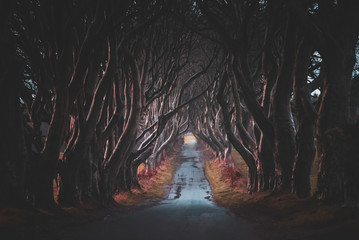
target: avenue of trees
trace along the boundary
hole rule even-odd
[[[315,155],[319,158],[317,198],[330,201],[359,201],[359,195],[359,128],[357,119],[359,106],[359,65],[356,57],[359,53],[357,15],[359,4],[356,0],[186,0],[95,1],[55,0],[5,0],[0,3],[0,106],[2,123],[0,127],[0,206],[32,204],[37,207],[52,207],[56,202],[67,207],[93,198],[106,203],[116,193],[138,187],[137,168],[142,162],[151,170],[155,169],[163,158],[163,151],[169,148],[188,130],[210,146],[220,159],[229,163],[232,147],[239,152],[249,169],[248,192],[271,190],[289,191],[300,197],[308,197],[310,193],[310,172]]]

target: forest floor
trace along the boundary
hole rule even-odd
[[[211,186],[215,202],[219,205],[225,207],[254,225],[257,234],[265,239],[307,239],[324,239],[328,240],[335,239],[358,239],[359,233],[359,206],[347,207],[336,204],[332,204],[324,203],[313,198],[299,199],[292,194],[269,191],[251,194],[246,193],[246,184],[244,180],[247,176],[247,168],[243,160],[238,153],[234,152],[232,155],[234,163],[234,170],[222,162],[215,158],[209,149],[204,149],[204,154],[206,162],[205,171]],[[314,169],[311,179],[312,185],[315,184],[315,174],[316,170]],[[314,168],[318,167],[314,163]]]

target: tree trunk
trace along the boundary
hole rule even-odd
[[[116,144],[115,148],[109,158],[104,165],[104,169],[109,178],[109,186],[116,186],[123,181],[126,187],[128,181],[130,181],[130,175],[125,172],[130,172],[131,164],[127,162],[136,142],[137,130],[140,119],[140,115],[142,107],[141,90],[140,82],[139,73],[138,67],[130,53],[126,52],[128,59],[129,65],[132,75],[131,77],[132,81],[130,104],[131,108],[130,109],[129,114],[125,128]]]
[[[255,157],[242,143],[234,134],[231,128],[230,118],[226,103],[225,102],[223,94],[224,94],[226,76],[221,81],[217,97],[217,99],[221,107],[222,111],[225,130],[229,141],[242,157],[249,169],[249,174],[248,191],[251,193],[257,191],[258,183],[258,177],[257,173]]]
[[[262,69],[264,81],[263,89],[262,104],[263,111],[265,115],[269,119],[271,119],[272,112],[271,111],[271,93],[276,81],[276,78],[278,73],[275,56],[274,56],[272,51],[273,45],[273,40],[270,39],[269,35],[272,30],[273,24],[269,24],[266,29],[265,34],[265,40],[266,46],[263,52],[262,57]],[[259,185],[259,190],[263,191],[273,189],[274,185],[275,170],[274,161],[273,150],[273,146],[266,137],[262,131],[260,138],[259,144],[258,159],[257,167],[258,171]]]
[[[73,149],[69,154],[64,161],[63,174],[62,178],[63,184],[62,189],[60,192],[60,203],[67,206],[75,205],[81,199],[81,193],[76,191],[85,190],[80,187],[91,183],[86,181],[91,181],[87,173],[83,172],[79,173],[81,167],[88,168],[90,167],[89,159],[84,156],[89,155],[91,142],[96,130],[96,126],[100,116],[103,104],[103,100],[113,78],[114,59],[109,61],[105,72],[96,89],[91,102],[91,106],[85,119],[80,119],[79,133],[78,138]],[[79,95],[77,102],[79,115],[83,114],[83,105]],[[108,51],[110,52],[111,48],[108,44]]]
[[[355,62],[355,43],[352,42],[331,48],[331,51],[323,55],[323,61],[324,65],[322,71],[326,71],[323,81],[322,97],[319,111],[319,115],[317,128],[318,138],[319,163],[320,169],[319,168],[317,198],[329,201],[344,201],[344,190],[343,167],[339,155],[341,150],[339,146],[333,148],[332,141],[331,130],[341,126],[345,126],[348,122],[349,116],[350,86],[352,70]]]
[[[314,126],[314,122],[317,116],[316,112],[312,103],[308,84],[307,83],[308,69],[310,61],[311,47],[305,41],[299,49],[298,59],[294,85],[294,103],[296,112],[297,126],[296,141],[297,147],[297,151],[293,169],[293,179],[292,192],[296,194],[299,197],[308,197],[311,191],[310,180],[310,173],[313,161],[315,156],[314,137],[315,130]]]
[[[267,139],[265,138],[263,134],[261,136],[259,151],[259,157],[257,165],[258,173],[258,185],[259,190],[264,191],[266,190],[273,189],[274,185],[275,175],[275,168],[274,163],[273,150]]]
[[[272,93],[273,95],[273,125],[275,134],[274,145],[274,152],[276,167],[276,188],[283,190],[291,190],[292,170],[295,154],[294,124],[292,116],[290,100],[294,73],[295,60],[296,32],[292,17],[287,13],[285,28],[285,38],[283,62],[277,81]]]
[[[50,207],[54,205],[53,190],[53,180],[56,174],[57,166],[58,165],[60,148],[64,141],[64,137],[69,115],[68,112],[69,104],[68,100],[69,98],[68,89],[63,87],[55,87],[54,92],[55,95],[54,100],[54,109],[52,117],[49,128],[48,136],[47,136],[45,144],[40,156],[38,173],[37,177],[36,196],[35,195],[36,206],[46,208]]]
[[[137,171],[139,166],[143,163],[149,158],[152,153],[153,149],[153,147],[149,147],[148,149],[133,161],[132,161],[131,165],[131,169],[132,185],[135,187],[140,188],[140,185],[138,181]]]

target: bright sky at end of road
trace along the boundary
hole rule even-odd
[[[184,137],[184,144],[188,144],[192,145],[197,143],[197,139],[195,137],[192,133],[187,133]]]

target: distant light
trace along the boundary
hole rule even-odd
[[[184,144],[188,144],[193,145],[197,143],[197,139],[191,134],[187,134],[189,135],[185,135],[184,138]]]
[[[191,139],[187,142],[190,144],[196,144],[197,142],[197,140],[195,139]]]

